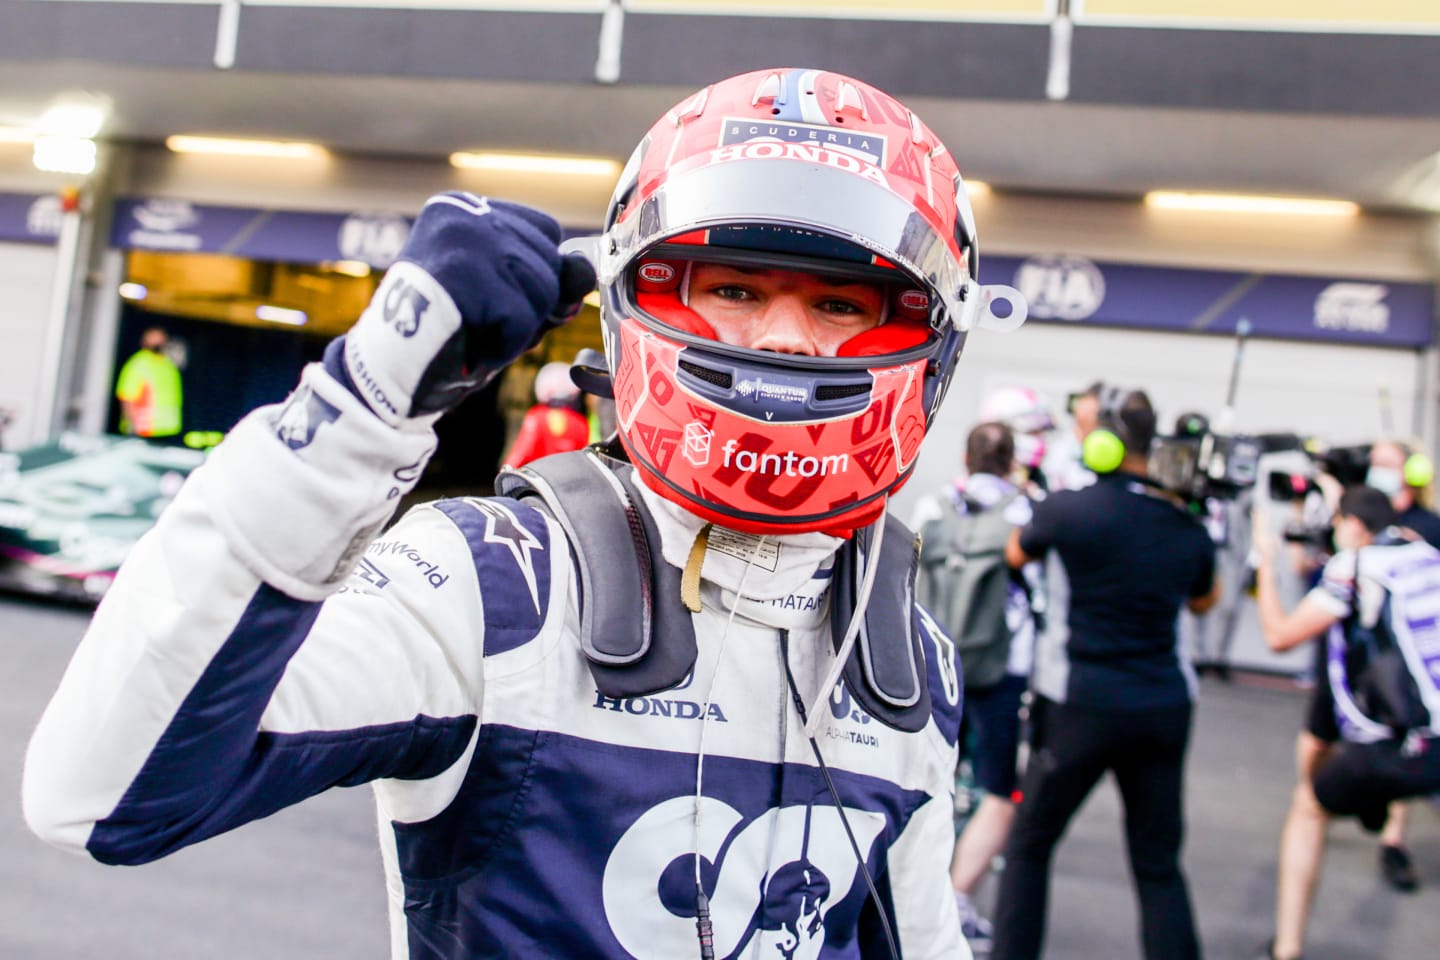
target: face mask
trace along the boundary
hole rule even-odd
[[[1402,490],[1404,484],[1402,472],[1393,468],[1372,466],[1368,469],[1365,481],[1366,485],[1378,490],[1389,497],[1393,497]]]

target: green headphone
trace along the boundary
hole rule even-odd
[[[1410,487],[1421,488],[1428,486],[1435,479],[1435,466],[1431,458],[1422,453],[1412,453],[1407,457],[1403,469],[1403,476],[1405,484]]]
[[[1130,391],[1106,384],[1099,394],[1100,407],[1097,417],[1098,427],[1085,436],[1082,447],[1082,461],[1087,468],[1098,474],[1110,473],[1119,468],[1127,452],[1126,436],[1127,431],[1120,413],[1120,408]]]

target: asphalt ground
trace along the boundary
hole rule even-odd
[[[11,597],[0,599],[0,641],[9,667],[0,674],[0,958],[7,960],[292,960],[381,960],[389,954],[383,885],[371,796],[365,788],[338,790],[154,864],[136,868],[108,867],[50,848],[27,832],[19,811],[19,775],[26,741],[87,621],[83,610]],[[1286,681],[1242,677],[1229,684],[1207,679],[1202,688],[1189,766],[1187,868],[1206,957],[1251,960],[1271,931],[1277,839],[1293,780],[1293,742],[1303,714],[1305,694]],[[1378,877],[1376,841],[1348,823],[1334,826],[1314,916],[1306,960],[1432,960],[1440,955],[1440,811],[1421,801],[1412,816],[1410,845],[1424,883],[1414,895],[1394,893]],[[1120,960],[1139,956],[1137,919],[1125,861],[1117,792],[1108,780],[1087,801],[1058,852],[1054,866],[1047,956],[1053,960]],[[993,883],[979,897],[988,907]]]

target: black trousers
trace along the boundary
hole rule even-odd
[[[1032,751],[1022,786],[1023,796],[1009,841],[995,916],[992,960],[1033,960],[1040,957],[1044,940],[1050,869],[1053,852],[1074,814],[1106,771],[1113,771],[1122,796],[1129,861],[1139,903],[1143,952],[1146,960],[1195,960],[1201,955],[1189,896],[1179,860],[1183,837],[1183,768],[1193,711],[1190,705],[1153,710],[1116,712],[1088,711],[1036,698]]]

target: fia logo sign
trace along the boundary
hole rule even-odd
[[[1097,312],[1105,298],[1105,281],[1102,273],[1094,263],[1085,258],[1072,256],[1030,257],[1022,263],[1016,272],[1015,284],[1028,302],[1030,315],[1037,318],[1075,321],[1087,319]]]
[[[396,259],[401,251],[410,231],[410,223],[406,218],[396,215],[381,213],[361,213],[349,216],[343,222],[337,235],[337,245],[343,259],[359,261],[374,267],[387,267]]]
[[[385,295],[382,305],[384,320],[405,338],[410,338],[418,331],[424,315],[430,305],[429,299],[416,287],[403,278],[397,278]]]
[[[46,195],[35,200],[27,210],[26,231],[33,236],[46,237],[57,237],[61,230],[63,215],[60,198],[56,195]]]

